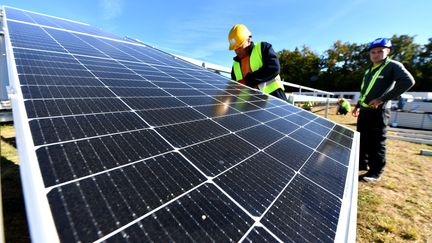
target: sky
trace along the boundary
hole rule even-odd
[[[293,50],[297,47],[301,48],[305,45],[319,55],[332,46],[335,41],[363,44],[368,43],[379,37],[391,37],[393,34],[415,36],[414,41],[419,44],[426,44],[432,36],[432,0],[396,0],[390,1],[368,0],[267,0],[263,1],[223,0],[191,0],[175,1],[85,0],[64,1],[56,0],[0,0],[0,5],[4,5],[87,23],[120,36],[127,36],[138,39],[147,44],[172,53],[231,68],[234,52],[228,50],[228,33],[232,26],[239,23],[244,24],[252,31],[252,41],[265,41],[271,43],[275,51]]]

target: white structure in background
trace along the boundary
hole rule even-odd
[[[414,98],[415,96],[411,94],[407,94],[396,104],[397,109],[391,113],[391,117],[389,123],[390,126],[395,127],[400,127],[420,129],[427,130],[432,130],[432,99],[422,99]]]
[[[418,129],[428,130],[432,130],[432,113],[422,113],[414,112],[396,111],[392,111],[391,116],[389,123],[390,126],[395,127],[413,128]],[[429,102],[429,103],[432,107],[432,103]]]
[[[7,88],[9,85],[6,57],[6,52],[4,39],[3,26],[3,21],[0,21],[0,122],[5,122],[12,121],[12,111],[11,104],[10,100],[8,96]],[[1,13],[0,19],[2,18],[2,14]]]
[[[357,103],[358,100],[360,96],[360,92],[348,91],[337,91],[335,92],[331,92],[334,94],[330,97],[333,98],[343,98],[352,100],[354,104]],[[432,92],[407,92],[402,95],[406,95],[406,96],[415,100],[432,100]],[[314,92],[307,91],[305,92],[301,90],[299,92],[295,92],[295,94],[309,95],[313,96],[322,97],[327,95],[325,95]]]

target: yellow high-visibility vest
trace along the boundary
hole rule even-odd
[[[250,58],[250,67],[252,72],[254,72],[263,66],[262,54],[261,47],[261,42],[257,42],[254,46],[251,53]],[[263,93],[269,94],[280,88],[284,91],[284,87],[281,81],[280,75],[278,74],[275,78],[266,82],[259,84],[258,87]],[[236,78],[236,82],[243,79],[240,63],[236,61],[234,61],[233,66],[234,73]]]
[[[372,88],[381,72],[387,65],[390,61],[391,60],[388,56],[387,59],[385,63],[379,68],[373,76],[369,83],[369,84],[366,89],[365,93],[360,95],[359,102],[362,107],[369,108],[369,105],[364,102],[364,101]],[[365,82],[366,75],[370,72],[371,72],[371,69],[367,69],[364,75],[363,80],[361,86],[361,92],[362,92]]]

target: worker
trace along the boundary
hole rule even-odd
[[[236,24],[231,29],[228,36],[229,46],[229,50],[235,50],[236,56],[235,55],[231,75],[231,79],[253,88],[257,88],[264,93],[269,94],[284,100],[287,101],[287,98],[284,92],[284,87],[279,76],[280,66],[277,56],[272,47],[272,45],[266,42],[259,42],[255,43],[251,41],[252,34],[244,24]]]
[[[346,99],[342,98],[338,101],[338,103],[336,115],[341,114],[341,115],[345,115],[349,112],[351,112],[351,106],[349,102]]]
[[[360,96],[359,100],[355,108],[352,112],[353,116],[358,117],[357,126],[357,131],[360,132],[360,153],[359,170],[369,170],[358,178],[360,181],[369,182],[374,182],[378,180],[382,174],[386,163],[386,149],[385,145],[386,135],[386,128],[390,116],[391,100],[397,97],[414,85],[415,81],[411,74],[405,68],[401,63],[390,59],[389,55],[392,47],[391,40],[387,38],[378,38],[369,44],[368,49],[370,58],[372,65],[366,70],[361,87]]]
[[[302,107],[302,108],[306,110],[311,111],[313,106],[313,102],[309,101],[307,102],[305,102]]]

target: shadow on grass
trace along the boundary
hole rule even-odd
[[[16,149],[17,148],[16,145],[16,139],[15,137],[7,138],[6,138],[2,136],[0,136],[0,139],[4,142],[12,146]]]
[[[19,171],[19,166],[2,156],[0,156],[1,180],[1,190],[3,202],[3,209],[5,240],[5,242],[30,242],[23,197]]]

